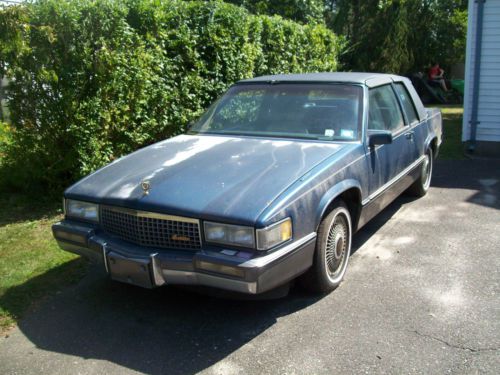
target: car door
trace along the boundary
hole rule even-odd
[[[395,82],[394,87],[399,100],[404,111],[405,121],[409,126],[409,136],[412,142],[408,146],[412,148],[410,158],[415,161],[424,154],[425,132],[423,125],[426,119],[419,119],[418,114],[411,97],[403,82]]]
[[[369,89],[369,99],[368,134],[379,131],[391,131],[393,138],[392,143],[367,148],[367,157],[369,164],[369,198],[380,210],[384,207],[403,191],[398,183],[413,160],[413,133],[410,127],[405,121],[401,107],[392,84],[387,84]]]

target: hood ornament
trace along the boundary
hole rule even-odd
[[[145,180],[141,182],[141,186],[144,195],[148,195],[151,188],[151,186],[150,181],[146,180]]]

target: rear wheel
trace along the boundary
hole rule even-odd
[[[418,197],[421,197],[425,195],[429,189],[432,175],[433,165],[433,153],[431,148],[429,148],[425,155],[424,161],[422,162],[420,174],[416,181],[408,188],[407,192],[411,195]]]
[[[311,291],[317,293],[327,293],[338,287],[343,279],[347,268],[351,247],[352,230],[350,213],[343,202],[339,201],[335,208],[323,219],[319,227],[316,244],[316,248],[312,267],[302,276],[301,281],[302,286]]]

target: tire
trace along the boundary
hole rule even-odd
[[[421,171],[419,176],[415,182],[408,188],[407,192],[411,195],[417,197],[423,197],[427,192],[430,186],[432,176],[433,166],[433,153],[430,147],[426,152],[425,156],[426,156],[421,166]]]
[[[350,254],[352,238],[352,229],[350,213],[343,201],[339,201],[335,207],[322,221],[318,229],[315,252],[312,266],[299,280],[300,284],[306,289],[311,292],[324,294],[332,291],[338,287],[342,281],[346,271]]]

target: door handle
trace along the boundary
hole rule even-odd
[[[414,131],[410,131],[406,133],[405,132],[405,137],[409,140],[413,140],[414,136]]]

